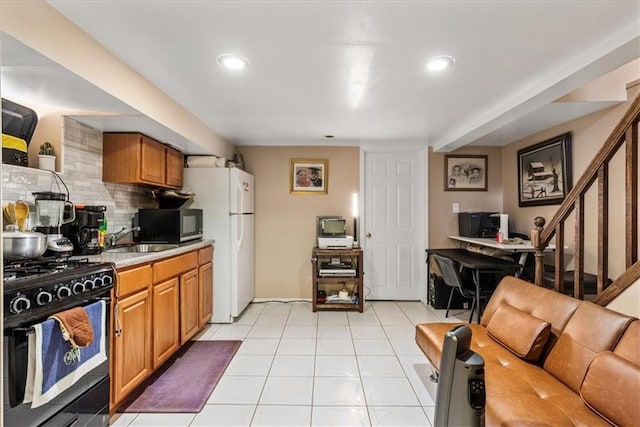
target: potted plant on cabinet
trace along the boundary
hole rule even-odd
[[[55,162],[56,158],[54,150],[50,142],[47,141],[40,146],[38,157],[38,168],[41,169],[55,171]]]

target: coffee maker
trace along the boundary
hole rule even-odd
[[[75,205],[75,219],[71,222],[62,226],[63,235],[71,241],[73,245],[73,255],[96,255],[102,253],[103,247],[101,236],[101,229],[105,221],[106,206]]]
[[[47,235],[47,247],[46,256],[70,256],[73,250],[73,246],[70,240],[62,235],[61,226],[66,223],[72,222],[75,218],[75,210],[73,205],[67,198],[66,194],[47,191],[45,192],[34,192],[36,212],[36,225],[33,230]]]

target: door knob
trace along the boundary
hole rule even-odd
[[[364,235],[368,238],[371,238],[372,236],[372,234],[370,233],[366,233],[366,235]]]

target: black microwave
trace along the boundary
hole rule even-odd
[[[172,243],[177,244],[203,238],[203,213],[202,209],[138,209],[138,225],[140,228],[138,235],[138,241],[141,243]]]

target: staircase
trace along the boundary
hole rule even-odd
[[[574,222],[574,282],[573,297],[584,300],[585,246],[585,233],[597,233],[597,295],[593,302],[605,306],[640,278],[640,263],[638,259],[638,127],[640,119],[640,95],[638,95],[576,184],[571,190],[547,226],[544,217],[536,217],[534,221],[535,227],[531,234],[532,243],[535,248],[535,284],[542,286],[544,282],[544,250],[555,236],[555,290],[560,292],[565,270],[565,225],[572,213]],[[609,212],[614,208],[616,212],[624,210],[624,237],[617,237],[612,243],[625,245],[625,271],[610,284],[608,249],[611,237],[609,233]],[[618,151],[624,149],[624,159],[625,175],[624,179],[625,193],[624,206],[609,206],[609,164]],[[585,193],[597,184],[597,230],[585,230]]]

